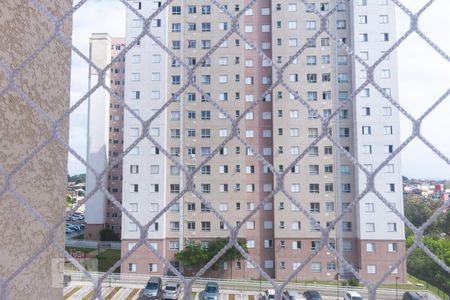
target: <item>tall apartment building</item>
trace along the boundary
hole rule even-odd
[[[111,68],[106,75],[105,82],[110,89],[112,94],[102,88],[97,89],[88,99],[88,127],[87,162],[96,172],[100,173],[108,167],[112,160],[123,152],[123,120],[124,110],[120,100],[124,97],[125,71],[125,58],[120,58],[112,64]],[[121,210],[109,201],[102,192],[98,191],[86,203],[86,218],[85,239],[99,240],[99,231],[106,228],[113,230],[116,234],[121,234]],[[90,39],[90,60],[100,68],[106,67],[123,50],[125,40],[121,38],[111,38],[107,33],[93,33]],[[108,172],[106,181],[102,183],[118,202],[122,202],[122,163],[118,163]],[[87,195],[96,187],[96,177],[87,169]],[[90,66],[89,75],[89,88],[94,87],[98,81],[98,75],[95,69]]]
[[[368,171],[375,171],[399,144],[399,116],[392,104],[372,85],[360,86],[372,75],[383,93],[397,99],[396,53],[386,56],[369,75],[360,62],[356,62],[335,42],[350,46],[365,63],[372,65],[395,41],[394,5],[386,0],[374,1],[356,1],[339,5],[329,18],[329,33],[319,31],[322,21],[312,12],[329,13],[339,1],[312,1],[310,8],[299,2],[261,0],[246,10],[239,19],[239,29],[247,40],[233,34],[222,40],[231,27],[230,17],[216,6],[202,1],[173,1],[151,22],[150,31],[154,38],[144,37],[127,53],[125,101],[135,113],[125,112],[124,147],[135,146],[124,160],[124,206],[143,224],[152,222],[147,235],[152,246],[177,266],[174,255],[188,243],[199,242],[207,246],[209,239],[229,236],[229,227],[212,210],[220,214],[231,226],[240,225],[239,236],[246,239],[249,254],[269,275],[280,279],[285,278],[298,267],[306,264],[297,278],[335,279],[337,275],[350,276],[349,271],[326,246],[322,248],[320,226],[324,228],[343,212],[347,213],[329,233],[329,244],[369,281],[380,279],[405,251],[403,222],[373,193],[368,193],[354,206],[349,204],[367,188],[365,173],[353,164],[348,155],[355,157]],[[379,171],[373,183],[382,197],[403,213],[400,161],[396,156]],[[166,274],[168,270],[148,248],[142,246],[122,263],[122,273]],[[257,278],[261,275],[248,261],[235,261],[221,265],[220,277]],[[122,256],[136,245],[140,236],[138,226],[124,215],[122,226]],[[143,22],[129,10],[127,16],[126,44],[130,44],[143,31]],[[148,16],[165,3],[149,1],[129,1],[143,16]],[[279,172],[285,172],[283,182],[286,193],[280,191],[271,198],[271,193],[279,184],[269,167],[262,162],[261,156]],[[231,14],[238,14],[250,1],[223,1],[223,5]],[[385,281],[405,281],[406,267],[402,262]],[[230,119],[240,118],[238,133],[242,141],[236,138],[221,144],[233,131]],[[196,171],[191,184],[174,161]],[[190,68],[195,68],[194,84],[186,85],[192,74],[172,55],[176,55]],[[192,187],[213,206],[206,206],[191,190],[178,197],[185,188]],[[142,134],[148,134],[155,143],[146,138],[132,144]],[[152,119],[148,127],[143,127],[137,115],[143,120]],[[249,218],[244,219],[258,204],[260,209]],[[318,223],[313,222],[302,212],[304,208]],[[159,46],[159,42],[168,46],[169,54]],[[281,75],[285,83],[273,86]],[[317,255],[306,263],[307,257],[316,251]],[[171,207],[163,214],[159,213],[169,203]],[[331,136],[320,139],[323,130]],[[171,103],[163,110],[159,109],[167,102]],[[331,114],[345,103],[335,116]],[[323,129],[322,120],[329,125]],[[301,209],[290,200],[301,204]]]

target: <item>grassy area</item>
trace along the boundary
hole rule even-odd
[[[380,288],[395,289],[396,287],[399,289],[406,290],[420,290],[424,288],[420,287],[419,287],[413,284],[406,284],[398,283],[397,286],[394,282],[394,284],[382,284],[381,283]]]
[[[94,291],[92,290],[81,299],[83,300],[90,300],[92,297],[94,293]]]
[[[65,295],[64,296],[64,300],[68,299],[77,292],[81,289],[81,287],[77,287],[73,289],[70,292]]]
[[[82,234],[72,237],[72,239],[79,240],[84,240],[84,234]]]
[[[192,292],[192,299],[196,299],[195,298],[197,294],[197,292]]]
[[[111,267],[118,261],[120,260],[120,256],[121,256],[120,250],[109,249],[107,250],[106,250],[96,257],[98,260],[98,271],[101,272],[105,272]],[[120,267],[113,271],[119,273],[120,271]]]
[[[129,295],[126,299],[127,300],[132,300],[137,293],[139,293],[140,290],[138,289],[134,289]]]
[[[101,272],[105,272],[109,270],[109,268],[113,266],[116,262],[120,260],[120,256],[121,256],[120,250],[111,249],[107,249],[95,257],[97,259],[98,263],[98,271]],[[89,253],[93,252],[97,253],[97,249],[84,248],[74,247],[66,247],[66,250],[70,253],[72,253],[72,251],[80,251],[84,253]],[[113,271],[120,274],[120,267]]]
[[[418,289],[417,285],[420,285],[420,289],[424,289],[428,290],[437,295],[443,297],[442,299],[446,300],[450,299],[450,296],[445,294],[444,292],[436,287],[431,285],[426,282],[419,279],[409,274],[408,273],[407,277],[410,282],[412,282]]]
[[[109,300],[113,298],[116,293],[117,295],[118,291],[122,288],[117,287],[113,289],[105,298],[105,300]]]

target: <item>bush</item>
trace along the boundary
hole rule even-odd
[[[103,241],[119,241],[120,239],[118,234],[114,233],[111,229],[105,229],[107,228],[100,230],[100,240]]]
[[[359,280],[356,278],[354,277],[348,280],[348,284],[349,286],[353,286],[355,287],[359,286]]]

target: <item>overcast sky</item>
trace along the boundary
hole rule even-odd
[[[404,41],[398,49],[400,104],[416,118],[423,114],[450,86],[450,63],[443,58],[415,33]],[[118,1],[108,0],[90,0],[74,14],[73,42],[76,47],[88,56],[89,38],[92,32],[107,32],[112,36],[125,36],[125,6]],[[402,153],[402,163],[403,175],[413,178],[421,178],[450,179],[450,166],[442,160],[420,141],[416,139],[405,148]],[[426,11],[420,19],[420,29],[446,53],[450,54],[450,40],[449,36],[450,24],[450,0],[436,0]],[[450,129],[450,99],[446,99],[424,121],[422,125],[422,134],[438,149],[446,156],[450,158],[450,134],[446,131]],[[86,131],[87,101],[71,115],[70,144],[83,158],[86,154]],[[87,64],[73,53],[72,70],[71,103],[75,103],[88,91],[88,81],[87,83],[88,69]],[[409,28],[409,18],[401,11],[397,9],[397,36],[400,37]],[[69,174],[85,173],[85,167],[73,156],[69,154]],[[405,117],[401,117],[401,126],[402,140],[406,139],[411,133],[411,123]],[[402,0],[403,4],[415,12],[428,1],[422,0]]]

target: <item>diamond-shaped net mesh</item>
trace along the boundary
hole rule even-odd
[[[102,299],[102,285],[107,277],[141,246],[147,247],[184,285],[184,299],[192,296],[192,286],[230,247],[235,247],[247,261],[254,265],[264,279],[272,284],[279,300],[284,289],[322,249],[326,249],[344,266],[367,287],[369,299],[376,299],[377,288],[415,249],[420,248],[435,262],[450,274],[450,268],[424,245],[422,238],[425,230],[450,204],[449,200],[442,204],[427,222],[417,228],[375,188],[375,178],[412,140],[420,140],[446,163],[450,165],[450,160],[421,134],[421,122],[449,96],[450,89],[444,94],[418,118],[414,117],[376,81],[375,71],[385,59],[397,49],[408,36],[416,34],[434,49],[436,53],[449,62],[450,56],[431,40],[419,27],[419,18],[434,1],[430,1],[414,14],[398,0],[390,0],[411,19],[410,28],[395,42],[372,64],[357,54],[349,45],[336,35],[334,25],[336,12],[343,6],[351,7],[352,3],[342,0],[325,12],[305,0],[297,1],[298,5],[314,14],[319,25],[315,32],[303,44],[299,44],[288,61],[284,63],[278,62],[249,37],[241,26],[245,11],[252,8],[257,1],[249,1],[237,12],[215,0],[208,1],[214,8],[223,12],[229,19],[230,25],[221,38],[193,65],[187,64],[185,58],[177,55],[151,31],[151,24],[176,1],[165,1],[147,18],[127,0],[119,1],[142,22],[142,32],[130,43],[102,70],[92,62],[87,55],[75,47],[62,30],[64,23],[89,0],[81,0],[61,18],[57,17],[37,0],[30,0],[31,4],[54,25],[54,31],[49,40],[43,43],[18,67],[11,69],[0,60],[1,71],[7,75],[7,84],[0,92],[0,97],[13,90],[53,128],[52,135],[40,144],[25,159],[15,162],[15,167],[7,173],[0,164],[0,174],[6,179],[0,195],[9,193],[31,213],[48,231],[49,238],[47,243],[25,262],[1,281],[1,298],[8,298],[8,284],[19,274],[41,253],[52,245],[64,253],[65,258],[92,281],[94,287],[92,298]],[[298,208],[300,212],[317,225],[315,216],[286,187],[284,182],[290,171],[317,145],[323,140],[327,140],[344,154],[347,159],[365,175],[366,186],[353,200],[349,208],[355,207],[362,198],[371,193],[394,212],[414,233],[416,238],[413,245],[377,282],[371,282],[361,276],[357,269],[347,262],[342,253],[329,244],[332,229],[343,219],[345,212],[338,211],[334,220],[325,227],[319,225],[321,234],[321,243],[282,283],[276,282],[238,243],[238,237],[241,227],[264,207],[265,202],[272,202],[275,195],[283,195]],[[99,190],[132,221],[136,224],[141,234],[138,243],[104,274],[93,276],[55,240],[55,232],[60,229],[64,219],[55,224],[49,224],[43,216],[29,204],[28,200],[17,192],[11,183],[12,178],[38,153],[52,141],[57,141],[96,176],[97,184],[95,189],[85,196],[85,200],[72,209],[73,213]],[[154,248],[147,238],[149,228],[188,192],[210,207],[212,213],[229,228],[229,243],[192,277],[184,277],[161,252]],[[99,173],[80,155],[61,138],[59,131],[63,122],[98,89],[105,89],[141,124],[142,134],[121,153],[110,162],[108,168]],[[116,199],[102,183],[115,165],[121,163],[125,156],[143,140],[148,140],[159,149],[163,155],[181,170],[185,182],[177,195],[147,223],[143,224]],[[413,133],[373,170],[369,170],[344,148],[332,130],[334,121],[342,109],[351,107],[357,96],[368,86],[373,87],[394,107],[413,124]],[[235,226],[216,209],[195,184],[194,176],[210,161],[216,157],[221,149],[232,141],[239,143],[273,173],[274,188]],[[312,142],[283,170],[279,170],[242,135],[244,117],[264,102],[268,95],[274,95],[277,88],[284,88],[300,106],[314,112],[322,125]],[[185,77],[178,91],[148,119],[143,119],[120,97],[115,95],[105,80],[106,74],[116,61],[120,60],[143,39],[148,38],[181,66],[185,73]],[[174,156],[150,134],[150,127],[153,121],[170,106],[178,102],[179,97],[189,88],[201,94],[202,98],[229,121],[229,130],[224,138],[194,169],[190,169]],[[98,72],[98,82],[61,116],[55,117],[41,107],[16,84],[16,78],[47,46],[53,40],[59,40]],[[292,87],[286,77],[290,67],[302,56],[307,48],[324,36],[328,37],[339,50],[348,54],[352,62],[359,65],[365,70],[366,80],[359,86],[354,87],[350,96],[327,114],[320,113]],[[256,100],[236,117],[218,101],[204,90],[198,79],[201,66],[216,53],[222,44],[232,38],[239,39],[272,67],[273,79],[258,96]]]

